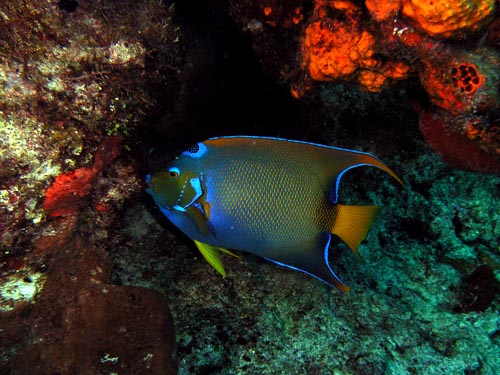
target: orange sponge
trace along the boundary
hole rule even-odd
[[[474,31],[487,24],[493,19],[494,14],[495,0],[403,0],[403,4],[402,13],[407,17],[412,19],[420,29],[432,36],[446,37],[461,36],[465,33]]]
[[[400,9],[402,0],[365,0],[365,4],[372,18],[379,22],[384,21],[396,16]]]
[[[373,92],[380,92],[388,79],[401,79],[406,77],[409,70],[409,66],[402,62],[382,60],[376,57],[377,44],[376,37],[363,26],[361,10],[348,1],[337,1],[327,2],[317,1],[314,13],[314,20],[306,27],[302,45],[302,65],[308,72],[311,79],[318,81],[330,81],[340,79],[358,82],[363,89]]]
[[[310,75],[313,80],[327,81],[347,76],[353,73],[359,65],[369,66],[377,64],[373,57],[373,47],[375,43],[374,37],[366,31],[359,31],[354,23],[346,22],[345,23],[332,19],[327,18],[312,23],[307,27],[303,44],[303,64],[307,66]]]

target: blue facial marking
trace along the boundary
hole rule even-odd
[[[192,178],[190,181],[191,188],[192,187],[195,191],[196,193],[192,200],[184,207],[187,207],[191,205],[203,194],[201,186],[201,183],[199,178]]]
[[[174,205],[173,208],[175,210],[183,212],[186,212],[186,209],[179,205]]]
[[[200,158],[207,152],[207,148],[204,144],[200,142],[192,146],[187,150],[182,153],[181,155],[186,156],[193,158]]]
[[[180,172],[179,168],[175,167],[172,167],[168,169],[169,174],[170,173],[174,173],[177,174],[177,177],[180,176]]]
[[[186,208],[192,205],[198,198],[202,196],[203,192],[201,186],[201,182],[199,178],[193,178],[189,180],[190,187],[191,186],[192,187],[195,192],[195,193],[193,197],[190,202],[187,203],[184,207],[179,204],[183,198],[185,193],[185,190],[187,182],[185,182],[178,197],[177,202],[172,208],[177,211],[186,212]]]

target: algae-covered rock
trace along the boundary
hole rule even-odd
[[[179,60],[179,43],[180,29],[172,23],[171,9],[155,1],[126,2],[10,1],[0,5],[0,181],[0,246],[3,256],[23,254],[30,247],[30,239],[47,218],[42,206],[45,191],[55,177],[91,163],[97,146],[106,135],[122,135],[127,149],[133,148],[135,143],[133,135],[155,110],[157,91],[162,85],[176,87],[175,65]],[[154,69],[148,68],[153,57],[155,61]]]
[[[178,66],[183,62],[179,40],[183,32],[172,18],[174,8],[157,1],[18,1],[1,2],[0,9],[0,327],[3,336],[0,345],[0,374],[111,374],[112,354],[120,352],[119,373],[147,373],[156,374],[175,373],[174,344],[171,319],[165,302],[153,292],[111,285],[106,250],[113,245],[112,236],[121,210],[126,201],[141,191],[141,180],[138,165],[130,155],[143,153],[140,137],[150,118],[158,114],[159,99],[174,95],[178,87]],[[152,325],[151,330],[142,332],[140,328],[149,318]],[[101,312],[100,319],[94,319],[93,312]],[[131,303],[134,296],[144,304]],[[140,364],[135,367],[126,361],[134,361]],[[156,312],[155,319],[150,318],[149,312]]]

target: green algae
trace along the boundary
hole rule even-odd
[[[45,274],[28,269],[23,269],[23,270],[7,275],[3,275],[2,286],[0,290],[0,312],[6,312],[14,310],[19,305],[23,303],[34,303],[35,297],[40,293],[43,288],[46,278]]]

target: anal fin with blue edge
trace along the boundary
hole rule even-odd
[[[318,241],[313,241],[308,244],[303,244],[300,246],[295,246],[290,249],[281,249],[278,251],[273,251],[269,252],[271,256],[264,257],[270,261],[282,266],[305,273],[325,283],[342,291],[346,292],[350,290],[336,274],[332,269],[329,264],[328,258],[331,235],[328,233],[324,233],[319,236]]]

